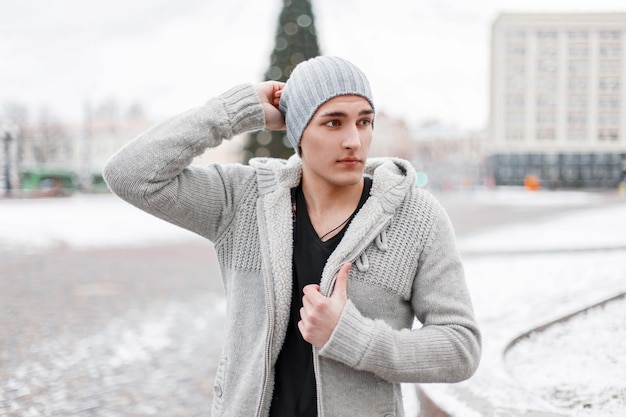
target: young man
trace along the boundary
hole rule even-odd
[[[107,164],[103,173],[110,188],[120,197],[150,213],[214,241],[220,264],[227,303],[227,338],[217,372],[212,410],[213,416],[403,416],[400,382],[456,382],[470,377],[478,366],[481,344],[451,224],[443,209],[428,193],[415,187],[415,171],[408,162],[397,159],[366,159],[373,135],[374,105],[367,78],[355,65],[338,57],[318,57],[299,64],[286,84],[272,82],[237,86],[200,107],[153,127],[119,151]],[[261,129],[285,129],[297,154],[287,160],[264,158],[251,160],[249,166],[215,164],[202,168],[190,165],[194,157],[238,134]],[[413,326],[416,317],[422,327]]]

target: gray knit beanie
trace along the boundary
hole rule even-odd
[[[365,75],[358,67],[346,60],[338,57],[318,56],[298,64],[291,74],[282,92],[279,103],[280,110],[285,118],[287,134],[287,138],[297,153],[299,153],[298,148],[303,132],[319,107],[329,100],[338,96],[347,95],[357,95],[366,99],[374,109],[372,94],[369,83]]]

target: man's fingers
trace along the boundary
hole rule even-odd
[[[321,297],[320,288],[320,286],[316,284],[308,284],[310,285],[306,285],[303,289],[303,293],[306,297],[307,296],[315,297],[316,295]]]
[[[331,297],[337,297],[343,299],[347,299],[347,289],[348,273],[351,268],[352,264],[350,263],[345,263],[341,268],[338,273],[335,281],[333,293],[332,293]]]
[[[272,104],[276,107],[278,108],[279,107],[280,97],[281,97],[284,86],[284,84],[283,84],[277,87],[278,89],[274,91]]]
[[[342,266],[339,271],[335,280],[333,293],[327,298],[320,293],[320,286],[313,284],[305,286],[303,290],[302,307],[300,310],[300,315],[301,319],[298,323],[299,330],[305,340],[318,348],[324,345],[328,340],[333,331],[336,326],[347,299],[347,288],[348,273],[351,267],[350,262]]]

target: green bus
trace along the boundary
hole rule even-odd
[[[78,187],[78,182],[76,173],[70,170],[60,169],[34,169],[30,170],[22,170],[19,175],[20,181],[20,188],[27,194],[39,196],[57,196],[70,195]]]

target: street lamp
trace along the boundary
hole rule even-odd
[[[14,123],[10,121],[5,121],[2,123],[2,127],[4,150],[4,180],[5,196],[11,196],[13,188],[12,183],[12,163],[13,165],[12,156],[12,145],[13,141],[17,136],[19,132],[19,127]]]

